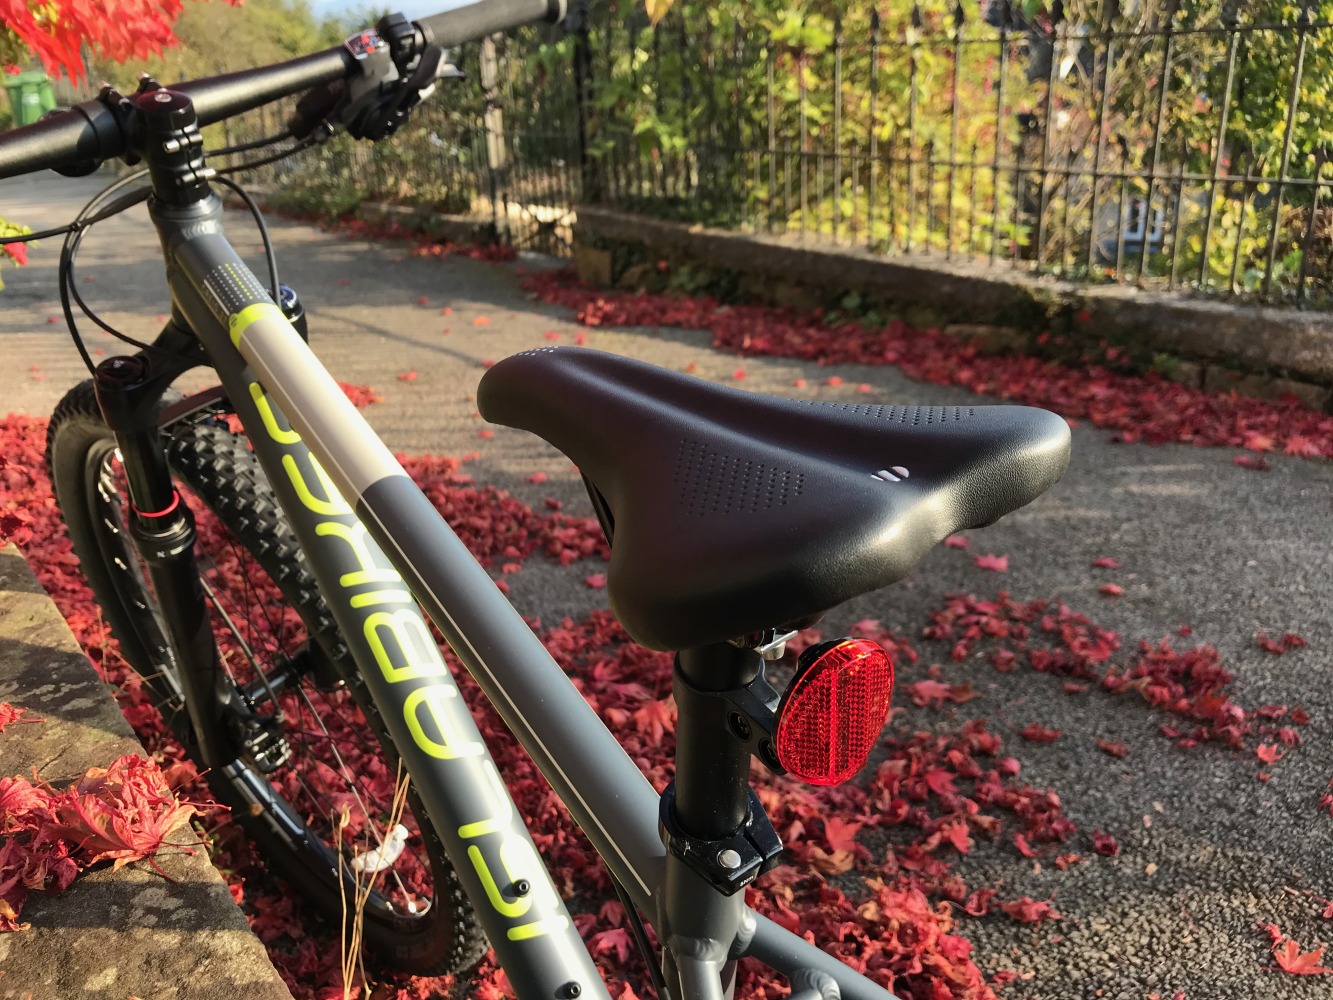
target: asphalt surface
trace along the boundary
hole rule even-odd
[[[1333,939],[1333,923],[1304,891],[1333,898],[1333,817],[1316,806],[1333,773],[1333,464],[1274,455],[1266,474],[1238,468],[1229,449],[1113,444],[1108,433],[1080,424],[1068,473],[1045,497],[974,536],[971,550],[936,549],[907,582],[838,610],[824,630],[869,616],[913,637],[949,592],[1059,599],[1121,635],[1122,650],[1193,627],[1191,642],[1212,643],[1236,678],[1230,693],[1240,705],[1302,704],[1312,720],[1265,784],[1252,749],[1241,754],[1213,745],[1178,751],[1156,731],[1168,718],[1134,698],[1064,694],[1060,680],[1025,670],[1002,675],[983,661],[949,662],[948,650],[923,642],[921,663],[901,666],[900,685],[920,678],[934,661],[949,682],[972,681],[981,696],[950,713],[907,706],[893,724],[902,731],[952,727],[965,718],[986,717],[1022,763],[1024,779],[1057,792],[1079,831],[1106,830],[1118,838],[1122,853],[1060,871],[1020,858],[1011,847],[984,848],[954,866],[967,883],[1053,900],[1064,919],[1035,928],[994,916],[961,924],[983,969],[1027,973],[1003,992],[1014,997],[1172,998],[1179,989],[1191,1000],[1331,996],[1333,977],[1276,973],[1261,924],[1273,921],[1308,949]],[[533,504],[558,496],[571,512],[590,512],[570,463],[536,438],[502,427],[483,440],[473,396],[485,360],[548,343],[549,330],[569,341],[578,328],[567,315],[526,298],[514,270],[551,265],[534,257],[505,267],[458,258],[437,261],[405,257],[402,246],[374,244],[272,219],[283,280],[299,290],[311,315],[312,345],[339,379],[371,385],[386,398],[365,414],[393,449],[458,455],[477,452],[468,472]],[[807,377],[809,398],[915,405],[977,402],[970,393],[912,382],[890,367],[812,365],[716,352],[704,332],[586,329],[586,344],[727,382],[743,366],[746,389],[791,395],[794,379]],[[46,416],[67,388],[86,374],[56,315],[55,240],[33,249],[30,267],[0,271],[0,339],[7,363],[0,371],[0,410]],[[79,287],[113,325],[148,338],[167,305],[155,240],[142,207],[93,231],[80,258]],[[583,576],[533,558],[510,582],[520,610],[549,620],[599,607],[606,593],[584,587]],[[40,228],[68,221],[98,181],[50,177],[0,182],[0,215]],[[1300,634],[1309,646],[1279,657],[1261,651],[1253,640],[1258,629]],[[242,213],[229,214],[229,235],[258,271],[258,238]],[[1016,730],[1033,721],[1066,732],[1049,746],[1022,742]],[[1007,574],[983,573],[971,560],[979,552],[1009,555]],[[1095,748],[1094,737],[1128,742],[1130,756],[1115,760]],[[1124,597],[1108,600],[1097,588],[1108,579],[1124,586]],[[1124,566],[1113,574],[1090,565],[1108,555]],[[110,350],[110,337],[97,333],[89,345]],[[842,389],[823,385],[830,374],[844,378]],[[550,478],[539,486],[526,479],[539,470]]]

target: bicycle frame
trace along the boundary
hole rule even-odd
[[[609,996],[484,744],[417,606],[419,602],[565,804],[637,908],[659,928],[672,1000],[720,1000],[733,994],[735,959],[752,955],[792,981],[795,996],[895,1000],[887,991],[744,905],[743,894],[722,895],[665,850],[658,828],[659,796],[494,583],[395,460],[232,248],[223,234],[221,202],[215,194],[188,207],[150,201],[150,213],[164,247],[174,324],[197,337],[248,434],[416,788],[519,998]]]

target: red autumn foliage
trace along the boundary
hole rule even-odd
[[[196,813],[196,805],[178,800],[156,762],[132,754],[115,759],[107,769],[92,768],[64,791],[16,777],[0,779],[0,832],[7,838],[0,848],[0,932],[26,928],[18,918],[29,891],[63,892],[82,869],[103,860],[114,860],[114,869],[140,859],[151,859],[166,843],[166,838]]]
[[[1013,919],[1020,922],[1039,924],[1048,919],[1058,919],[1060,915],[1052,908],[1049,901],[1036,901],[1024,895],[1019,899],[1001,905],[1001,910]]]
[[[1119,854],[1120,848],[1115,838],[1111,835],[1095,829],[1091,834],[1094,851],[1098,854],[1105,856],[1115,856]]]
[[[1263,928],[1269,935],[1272,941],[1272,952],[1278,964],[1278,968],[1285,972],[1298,975],[1333,974],[1333,969],[1320,965],[1325,947],[1321,945],[1309,952],[1302,952],[1301,947],[1294,939],[1287,937],[1274,923],[1267,923]]]
[[[66,75],[77,81],[84,75],[84,61],[81,46],[85,44],[104,57],[121,62],[159,52],[178,43],[172,28],[182,9],[181,0],[102,0],[98,2],[63,2],[57,5],[32,4],[24,0],[0,0],[0,22],[29,46],[53,76]]]
[[[1012,669],[1013,662],[1025,662],[1036,671],[1096,684],[1109,694],[1136,694],[1153,707],[1194,726],[1188,733],[1174,725],[1162,725],[1159,730],[1183,749],[1213,740],[1238,749],[1250,738],[1276,735],[1278,728],[1260,714],[1234,703],[1226,692],[1233,676],[1223,668],[1218,650],[1206,644],[1178,652],[1166,637],[1155,644],[1143,641],[1127,656],[1116,657],[1121,647],[1119,636],[1056,601],[1017,602],[1003,591],[992,602],[969,595],[951,595],[923,631],[923,637],[953,644],[953,659],[962,659],[984,645],[997,669]],[[1302,710],[1299,722],[1293,709],[1290,721],[1301,726],[1310,719]]]
[[[958,853],[983,840],[1021,841],[1032,853],[1068,843],[1076,832],[1055,792],[1021,783],[1019,761],[1003,755],[1001,738],[976,721],[952,731],[910,733],[891,726],[874,771],[839,789],[815,790],[764,775],[757,790],[791,853],[792,865],[771,873],[746,894],[750,905],[799,933],[811,933],[841,959],[906,998],[992,998],[949,908],[954,904],[969,914],[995,910],[1034,924],[1057,916],[1048,900],[1002,899],[996,889],[968,887],[950,868]],[[1180,718],[1180,699],[1217,698],[1230,677],[1205,653],[1178,671],[1182,654],[1145,646],[1118,665],[1119,638],[1051,601],[1022,604],[1003,594],[993,602],[956,596],[932,618],[926,634],[963,650],[1011,653],[1013,663],[1097,684],[1106,695],[1136,690],[1149,704]],[[542,630],[543,641],[658,789],[669,780],[674,733],[669,657],[630,646],[609,612]],[[416,455],[404,463],[476,555],[490,566],[517,566],[536,552],[565,563],[608,556],[596,520],[538,514],[499,489],[473,485],[458,460]],[[125,711],[151,745],[176,753],[143,703],[92,609],[55,520],[40,463],[42,422],[13,417],[6,427],[7,452],[21,461],[17,470],[0,470],[0,509],[15,504],[33,509],[32,521],[19,532],[39,571],[99,668],[122,686]],[[240,892],[255,927],[299,999],[341,994],[335,947],[302,919],[301,901],[280,894],[248,855],[232,824],[212,826],[220,863],[247,876]],[[566,891],[596,897],[611,892],[604,873],[566,813],[488,709],[478,708],[478,720],[522,813],[532,820],[537,844]],[[619,948],[621,916],[600,911],[577,918],[584,936],[606,944],[599,961],[615,996],[626,996],[625,980],[643,981],[638,955]],[[384,987],[388,996],[424,997],[453,991],[479,997],[502,997],[508,984],[488,962],[466,983],[443,980],[395,980]],[[976,691],[930,677],[907,688],[927,705],[967,701]],[[911,645],[868,618],[851,629],[885,641],[899,666],[918,659]],[[776,996],[784,988],[743,962],[737,995]],[[1159,703],[1151,684],[1117,690],[1123,679],[1139,683],[1138,661],[1152,658],[1145,676],[1181,694]],[[1195,705],[1206,720],[1224,722],[1235,715],[1226,698]],[[1243,711],[1242,738],[1262,736],[1275,719]],[[459,682],[470,705],[483,700],[465,675]],[[1066,850],[1055,862],[1059,869],[1080,859]],[[833,886],[825,876],[836,872],[849,877]]]
[[[29,710],[21,707],[16,707],[7,702],[0,702],[0,734],[8,726],[16,722],[40,722],[44,720],[36,718],[23,718]]]
[[[1123,758],[1127,756],[1129,752],[1129,747],[1124,741],[1109,741],[1098,737],[1095,742],[1099,749],[1111,756],[1118,758]]]
[[[1063,735],[1063,731],[1047,728],[1037,723],[1032,723],[1022,729],[1019,734],[1023,739],[1033,742],[1046,744],[1053,742]]]
[[[571,271],[552,271],[526,277],[523,286],[543,300],[573,309],[579,322],[589,326],[670,326],[711,331],[717,347],[743,354],[801,358],[823,364],[849,363],[896,366],[911,378],[936,384],[960,386],[985,395],[1048,408],[1117,432],[1116,441],[1156,443],[1178,441],[1203,446],[1255,448],[1264,446],[1302,457],[1333,457],[1333,416],[1314,411],[1290,396],[1277,402],[1213,393],[1170,382],[1157,374],[1124,374],[1104,365],[1069,366],[1036,356],[993,356],[934,329],[911,329],[898,320],[874,329],[853,322],[831,323],[820,313],[764,306],[723,306],[713,299],[600,290],[579,282]]]
[[[1305,647],[1307,643],[1305,639],[1300,636],[1291,633],[1287,633],[1278,638],[1270,637],[1265,630],[1259,630],[1255,636],[1255,641],[1258,646],[1265,651],[1276,655],[1280,655],[1294,649]]]

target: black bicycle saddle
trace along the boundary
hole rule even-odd
[[[613,536],[608,585],[611,606],[634,640],[659,651],[691,648],[813,618],[847,600],[904,578],[931,547],[958,530],[986,525],[1033,500],[1059,479],[1068,464],[1071,434],[1063,418],[1042,409],[1009,405],[918,407],[796,401],[733,389],[617,355],[579,348],[542,348],[500,360],[482,377],[477,398],[483,418],[536,433],[568,456],[589,481]]]

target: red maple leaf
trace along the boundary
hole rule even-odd
[[[1097,738],[1095,742],[1098,747],[1104,752],[1110,755],[1121,759],[1129,754],[1129,746],[1124,741],[1111,741]]]
[[[974,557],[974,564],[979,568],[985,570],[1002,573],[1007,571],[1009,567],[1007,555],[988,554]]]
[[[1093,567],[1101,568],[1116,569],[1121,568],[1121,563],[1113,557],[1100,557],[1091,562]]]
[[[637,731],[644,735],[649,745],[656,747],[661,745],[665,732],[674,732],[674,708],[669,700],[655,700],[647,703],[633,713],[633,718]]]
[[[1046,728],[1037,723],[1033,723],[1020,730],[1020,736],[1026,740],[1039,743],[1051,743],[1062,735],[1063,731]]]
[[[45,720],[37,718],[22,718],[29,709],[13,706],[7,702],[0,702],[0,732],[4,731],[7,726],[16,722],[41,722]]]
[[[1276,744],[1261,744],[1256,750],[1256,756],[1265,763],[1271,765],[1281,759],[1283,755],[1279,748]]]
[[[1271,467],[1270,463],[1262,456],[1238,455],[1233,458],[1233,463],[1238,466],[1254,471],[1269,471]]]
[[[1288,973],[1302,975],[1325,974],[1333,974],[1333,969],[1320,965],[1325,947],[1321,945],[1310,952],[1302,952],[1300,947],[1294,939],[1284,938],[1281,943],[1275,942],[1271,948],[1280,969]]]
[[[824,819],[825,838],[833,851],[853,851],[856,846],[855,836],[865,824],[861,822],[846,821],[834,816],[829,816]]]
[[[1001,904],[1001,910],[1014,920],[1025,923],[1040,923],[1047,919],[1057,919],[1061,916],[1052,907],[1049,901],[1036,901],[1025,895],[1019,899]]]
[[[398,380],[405,382],[413,382],[417,380],[418,374],[414,369],[397,374]]]
[[[970,684],[948,685],[929,679],[924,679],[908,686],[908,690],[915,704],[920,707],[941,707],[944,701],[963,703],[975,697],[976,693]]]
[[[614,954],[618,962],[623,964],[627,961],[634,950],[634,943],[628,931],[623,928],[615,928],[594,934],[588,941],[588,948],[594,956]]]
[[[969,544],[969,537],[959,534],[955,534],[947,537],[943,543],[946,547],[955,548],[966,548]]]
[[[88,864],[114,858],[114,869],[133,861],[150,857],[162,847],[167,837],[197,812],[195,805],[178,801],[155,762],[133,755],[126,755],[114,760],[108,768],[90,768],[79,781],[57,796],[51,804],[55,819],[53,827],[61,836],[75,844],[82,859]]]
[[[1099,592],[1104,595],[1114,597],[1122,596],[1124,592],[1123,587],[1113,583],[1105,583],[1099,586]]]
[[[1091,835],[1093,840],[1094,852],[1106,856],[1115,856],[1119,854],[1120,848],[1115,838],[1111,835],[1095,829]]]
[[[1276,639],[1268,635],[1265,630],[1261,629],[1255,634],[1256,644],[1262,649],[1276,655],[1280,655],[1291,650],[1308,646],[1307,640],[1300,636],[1292,633],[1284,633],[1280,639]]]

